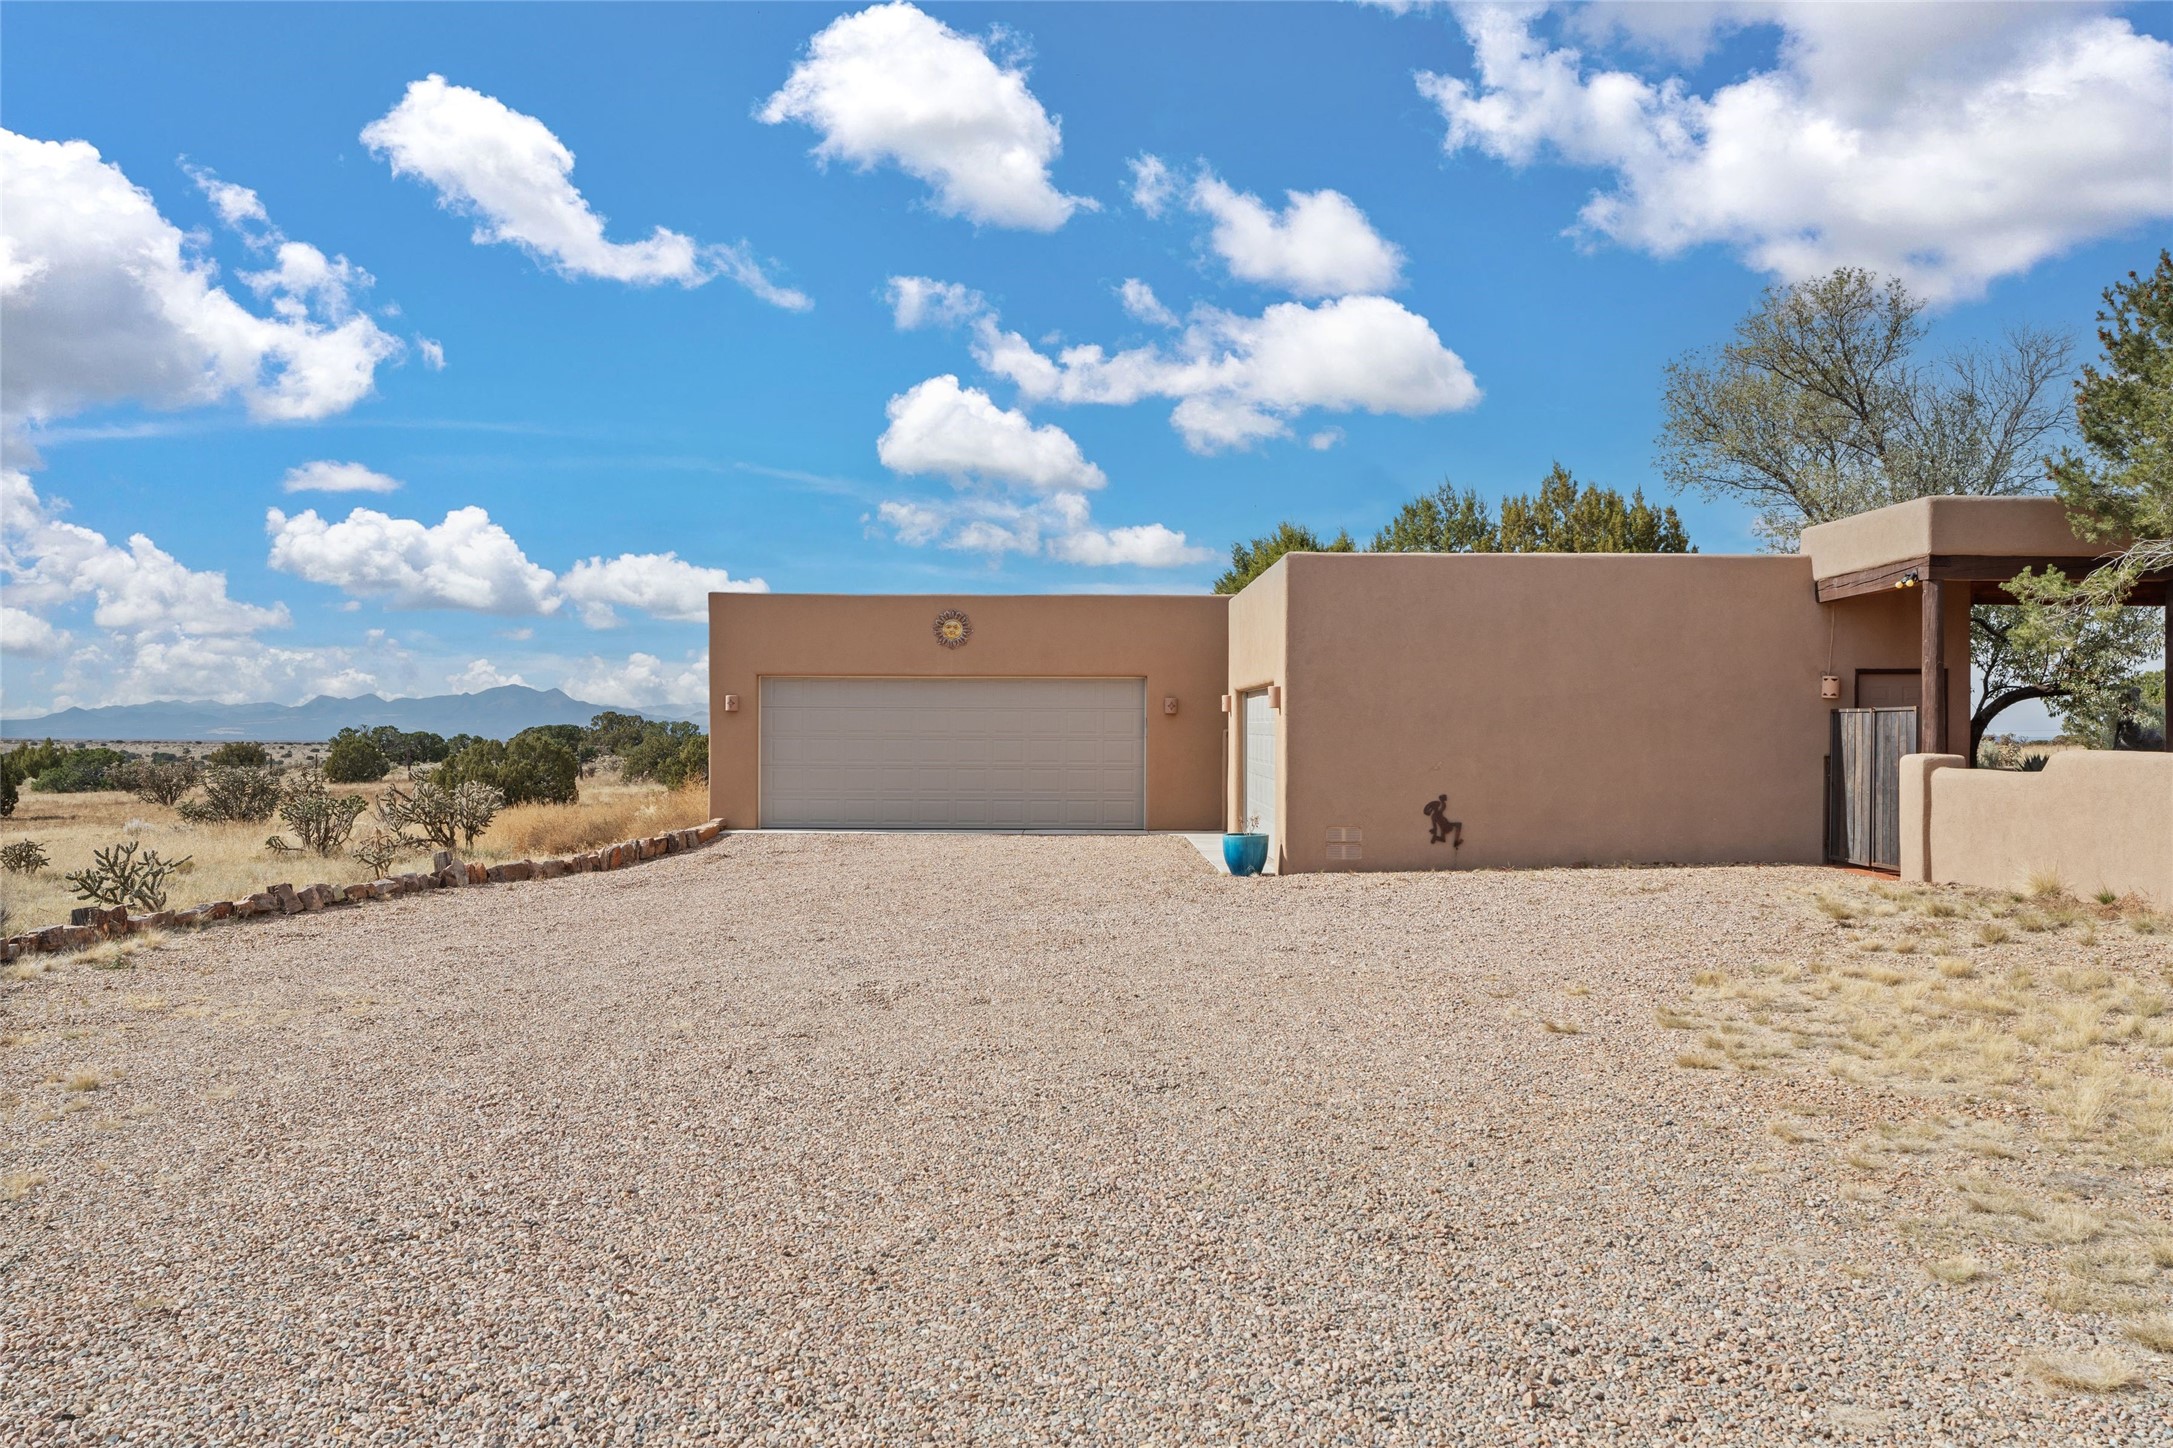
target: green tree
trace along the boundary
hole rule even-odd
[[[533,737],[550,739],[562,745],[572,752],[580,763],[587,764],[597,756],[598,750],[586,727],[572,724],[548,724],[528,727],[514,738]]]
[[[1996,347],[1959,350],[1930,365],[1916,359],[1926,335],[1922,303],[1899,281],[1844,267],[1822,278],[1770,289],[1716,351],[1679,357],[1667,366],[1659,465],[1671,486],[1701,496],[1746,503],[1757,510],[1757,528],[1775,548],[1791,548],[1802,528],[1915,497],[1952,494],[2017,495],[2040,484],[2039,448],[2063,421],[2054,386],[2067,370],[2072,347],[2057,333],[2017,328]]]
[[[691,723],[682,721],[646,721],[643,736],[622,754],[622,774],[626,780],[652,780],[676,789],[691,777],[706,777],[708,740],[706,735]]]
[[[1977,760],[1980,744],[1994,720],[2008,709],[2029,700],[2042,700],[2073,737],[2097,747],[2111,746],[2124,693],[2136,683],[2135,667],[2156,653],[2155,620],[2142,610],[2078,600],[2065,580],[2055,571],[2046,577],[2025,576],[2008,584],[2025,603],[1975,607],[1971,613],[1971,663],[1978,676],[1977,705],[1970,718],[1969,760]]]
[[[1279,524],[1274,532],[1246,543],[1233,544],[1231,552],[1231,567],[1214,581],[1213,590],[1219,594],[1235,594],[1288,552],[1319,552],[1346,553],[1356,551],[1356,545],[1347,532],[1339,532],[1335,538],[1324,542],[1309,528],[1286,521]]]
[[[590,745],[598,755],[624,756],[629,749],[639,743],[651,722],[641,715],[615,711],[605,711],[594,716],[587,728]]]
[[[1374,537],[1371,551],[1443,553],[1489,552],[1680,553],[1693,551],[1675,508],[1648,505],[1639,489],[1627,500],[1611,488],[1580,484],[1557,462],[1534,494],[1504,497],[1498,525],[1489,515],[1487,504],[1472,489],[1459,493],[1448,483],[1407,503]]]
[[[381,780],[390,771],[391,763],[372,734],[350,729],[342,729],[330,743],[323,765],[324,779],[334,783],[361,783]]]
[[[133,755],[104,747],[80,747],[66,750],[57,762],[40,771],[32,782],[32,787],[45,793],[83,793],[123,787],[115,778],[116,771],[130,763]]]
[[[1473,490],[1458,491],[1445,479],[1439,488],[1411,500],[1371,539],[1370,552],[1457,553],[1497,551],[1497,532],[1486,502]]]
[[[1535,495],[1504,498],[1497,533],[1497,549],[1503,552],[1613,553],[1686,553],[1692,551],[1679,517],[1671,506],[1654,509],[1637,489],[1627,502],[1614,489],[1578,484],[1568,471],[1556,462]]]
[[[516,736],[508,742],[497,785],[510,805],[534,802],[568,804],[577,802],[580,763],[575,751],[557,738],[532,728]]]
[[[219,745],[208,754],[204,762],[209,767],[253,769],[269,769],[273,762],[268,750],[261,744],[243,741],[232,741]]]
[[[447,743],[440,735],[427,731],[403,731],[394,726],[387,725],[373,727],[367,733],[369,739],[390,764],[402,767],[411,778],[416,764],[440,762],[448,756]]]
[[[526,730],[511,741],[477,740],[447,760],[432,778],[448,789],[463,783],[476,783],[495,790],[506,806],[530,803],[572,803],[578,799],[579,763],[572,750],[550,736]]]
[[[2078,535],[2095,540],[2125,535],[2133,544],[2122,566],[2130,577],[2147,569],[2173,567],[2173,252],[2162,251],[2148,278],[2133,272],[2103,293],[2107,309],[2097,313],[2104,366],[2085,364],[2074,388],[2075,427],[2086,452],[2065,449],[2047,468]]]
[[[2085,364],[2074,387],[2075,429],[2084,451],[2065,449],[2046,466],[2078,537],[2126,543],[2117,560],[2074,581],[2055,571],[2018,577],[2007,585],[2020,604],[2012,630],[2044,650],[2080,652],[2096,662],[2053,698],[2069,734],[2094,747],[2136,747],[2153,734],[2164,741],[2163,695],[2153,711],[2135,668],[2162,647],[2165,635],[2158,611],[2124,606],[2145,573],[2173,569],[2173,254],[2162,250],[2150,276],[2133,273],[2104,292],[2105,309],[2097,314],[2101,364]]]

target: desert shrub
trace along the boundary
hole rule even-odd
[[[0,848],[0,868],[11,874],[29,876],[34,875],[48,866],[50,861],[42,844],[37,840],[21,839]]]
[[[562,745],[573,753],[579,763],[586,764],[594,760],[600,751],[588,727],[571,724],[551,724],[528,727],[515,735],[510,743],[525,738],[547,739]]]
[[[193,823],[244,822],[257,823],[270,819],[279,808],[281,793],[277,777],[267,768],[215,765],[204,770],[202,781],[204,793],[201,799],[183,801],[177,808],[183,819]]]
[[[411,778],[416,764],[437,763],[448,757],[447,741],[443,737],[428,731],[404,731],[390,725],[375,727],[367,732],[367,737],[392,765],[402,766]]]
[[[11,764],[4,756],[0,756],[0,818],[12,816],[19,799],[19,786]]]
[[[278,809],[279,818],[301,841],[301,846],[325,858],[341,851],[360,815],[368,808],[368,803],[361,795],[333,793],[327,789],[325,776],[315,771],[296,774],[282,789]]]
[[[476,780],[443,779],[443,770],[405,790],[396,785],[387,788],[377,801],[377,818],[395,834],[412,828],[420,832],[425,840],[441,849],[472,848],[475,838],[485,830],[505,803],[502,795],[493,787]]]
[[[244,741],[229,741],[218,746],[206,756],[205,762],[208,767],[231,768],[272,769],[273,761],[268,750],[261,744]]]
[[[115,787],[110,777],[118,767],[128,764],[131,757],[123,752],[102,747],[87,747],[68,750],[58,762],[41,771],[32,782],[33,788],[45,793],[79,793],[99,791]]]
[[[395,860],[415,849],[415,843],[403,834],[379,828],[347,845],[349,856],[364,866],[375,879],[388,875]]]
[[[189,866],[190,858],[168,859],[147,848],[138,855],[139,843],[131,841],[93,852],[93,867],[64,876],[78,898],[106,906],[123,906],[132,910],[153,911],[163,909],[166,903],[165,882],[170,875]]]
[[[163,760],[139,761],[119,766],[109,771],[108,778],[112,787],[129,791],[145,803],[173,807],[196,786],[203,772],[193,760],[169,757]]]
[[[640,715],[615,711],[607,711],[594,715],[585,732],[597,754],[623,757],[640,741],[653,722]]]
[[[578,798],[579,760],[571,749],[548,735],[526,730],[507,743],[480,739],[449,758],[434,777],[445,783],[475,782],[496,789],[507,805],[534,803],[571,803]]]
[[[364,783],[382,779],[390,770],[391,762],[373,737],[351,729],[342,729],[330,744],[323,762],[323,776],[332,783]]]
[[[674,789],[693,778],[706,778],[708,739],[694,724],[678,721],[664,722],[648,721],[645,731],[633,745],[621,753],[623,777],[629,780],[650,779]]]

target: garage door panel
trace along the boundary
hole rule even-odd
[[[791,827],[1065,830],[1136,829],[1144,827],[1144,680],[1136,679],[887,680],[771,678],[761,685],[762,817],[765,825]]]

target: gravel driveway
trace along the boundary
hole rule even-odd
[[[0,1168],[45,1178],[0,1212],[0,1441],[897,1443],[2164,1442],[2167,1392],[2059,1397],[2012,1374],[2021,1351],[2088,1341],[2023,1290],[1941,1288],[1860,1205],[1838,1199],[1828,1164],[1764,1131],[1797,1084],[1674,1066],[1679,1041],[1653,1019],[1698,970],[1786,950],[1821,871],[1773,868],[1221,878],[1179,840],[748,835],[618,874],[458,892],[205,932],[110,971],[79,965],[5,989]]]

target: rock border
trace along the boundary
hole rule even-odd
[[[45,927],[0,940],[0,963],[28,954],[83,950],[104,940],[151,929],[203,926],[219,921],[320,911],[332,906],[358,904],[437,889],[554,879],[568,875],[608,871],[709,845],[726,832],[725,820],[712,819],[700,825],[620,842],[568,857],[516,861],[495,865],[459,861],[450,850],[437,851],[427,872],[407,873],[341,887],[320,883],[300,888],[281,882],[239,899],[133,915],[123,907],[82,906],[71,912],[70,924]]]

